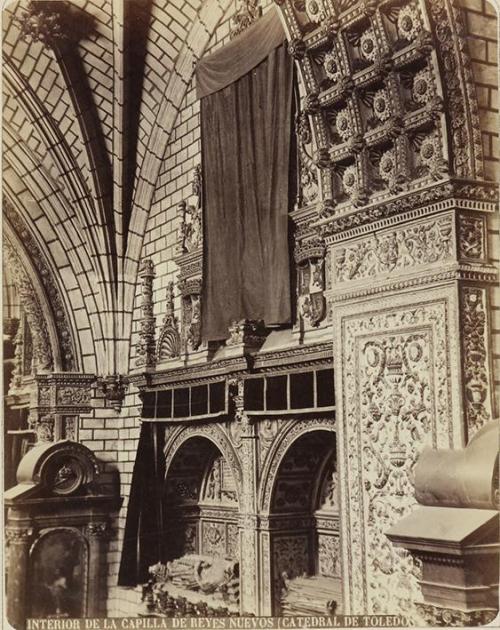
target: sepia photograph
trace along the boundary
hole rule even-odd
[[[18,630],[103,630],[499,627],[499,519],[500,261],[498,59],[499,8],[493,0],[2,0],[1,141],[3,395],[2,628]]]

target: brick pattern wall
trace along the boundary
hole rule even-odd
[[[479,108],[480,121],[482,133],[485,164],[485,174],[487,179],[500,181],[498,163],[500,156],[498,141],[499,122],[498,117],[498,49],[497,45],[498,35],[498,26],[496,14],[493,4],[485,0],[462,0],[461,4],[464,12],[469,52],[472,62]]]

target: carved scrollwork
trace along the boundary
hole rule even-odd
[[[381,311],[351,314],[344,322],[342,366],[344,389],[354,388],[359,394],[353,397],[345,396],[342,403],[342,418],[345,434],[341,452],[346,456],[343,465],[350,467],[349,484],[341,480],[344,499],[348,505],[348,512],[340,516],[349,522],[345,532],[352,583],[351,598],[360,598],[362,610],[404,610],[419,618],[413,606],[418,596],[419,564],[407,553],[388,544],[384,532],[411,510],[414,504],[413,471],[419,450],[426,445],[448,447],[453,441],[451,405],[446,354],[449,337],[446,302],[438,301],[409,308],[391,309],[390,314]],[[368,567],[365,573],[356,569],[362,566]]]
[[[487,352],[488,345],[486,316],[485,289],[472,287],[463,287],[461,295],[461,303],[463,339],[465,389],[466,393],[465,400],[469,439],[479,429],[490,420],[489,399],[489,378]]]
[[[375,276],[379,274],[411,267],[417,264],[434,263],[450,259],[452,255],[452,218],[448,216],[432,221],[418,224],[410,227],[383,233],[362,240],[352,246],[335,249],[335,266],[334,271],[336,282],[341,282]]]

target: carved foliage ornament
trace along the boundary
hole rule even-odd
[[[413,468],[420,449],[427,446],[453,448],[451,401],[449,392],[447,304],[444,300],[391,311],[351,315],[342,321],[342,407],[343,439],[340,451],[342,458],[339,465],[349,470],[349,483],[342,479],[343,513],[346,561],[349,568],[349,599],[359,611],[378,613],[400,611],[418,618],[413,606],[419,595],[418,579],[420,567],[406,551],[391,547],[384,534],[390,526],[410,512],[414,505]]]
[[[360,241],[356,244],[348,247],[343,247],[335,250],[335,267],[334,271],[336,282],[341,282],[376,276],[383,273],[413,267],[417,264],[424,264],[440,262],[449,259],[452,254],[452,220],[449,216],[427,222],[423,222],[411,227],[384,233]]]
[[[481,288],[463,287],[461,295],[461,303],[463,339],[465,389],[466,393],[465,399],[468,431],[468,439],[490,419],[489,378],[487,352],[488,346],[486,312],[486,299],[485,290]]]

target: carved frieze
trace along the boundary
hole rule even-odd
[[[337,284],[348,281],[377,276],[384,273],[398,271],[424,264],[431,264],[451,259],[453,252],[453,241],[452,237],[453,227],[451,216],[445,216],[434,220],[415,224],[400,229],[380,232],[346,247],[339,247],[334,249],[334,279]]]

